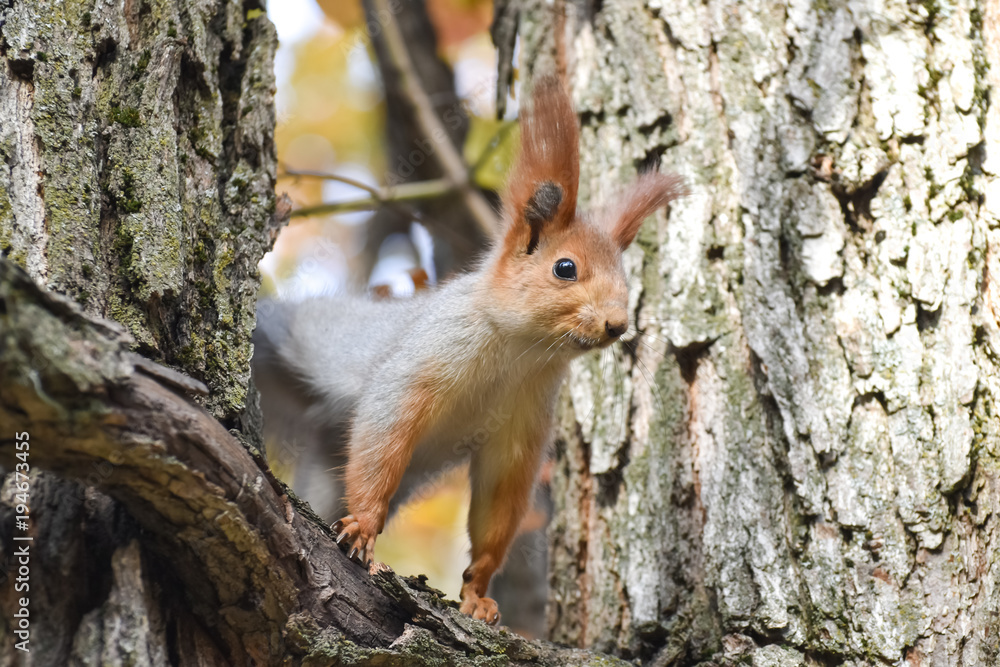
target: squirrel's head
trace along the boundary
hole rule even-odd
[[[495,253],[493,284],[498,288],[493,295],[512,328],[539,339],[554,337],[563,341],[559,348],[578,351],[610,345],[626,331],[629,322],[627,285],[621,254],[631,244],[645,218],[685,192],[681,179],[673,174],[645,173],[600,209],[582,214],[576,207],[579,172],[579,129],[569,98],[561,84],[551,77],[536,82],[531,108],[521,115],[521,152],[503,197],[505,233]]]

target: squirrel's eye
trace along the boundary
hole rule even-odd
[[[558,278],[562,280],[573,281],[577,280],[577,269],[575,264],[571,259],[564,258],[557,261],[553,267],[553,274]]]

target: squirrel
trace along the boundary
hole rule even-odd
[[[337,543],[355,560],[374,568],[374,546],[392,512],[440,469],[461,459],[469,459],[472,495],[468,522],[472,561],[463,574],[460,611],[492,624],[499,622],[497,603],[486,596],[489,581],[501,565],[529,504],[535,478],[554,433],[556,399],[571,360],[589,350],[609,346],[624,334],[629,324],[626,277],[621,257],[646,217],[686,192],[679,176],[646,172],[602,209],[580,214],[576,205],[579,175],[579,126],[568,95],[559,79],[548,77],[535,82],[531,108],[521,115],[521,148],[502,198],[502,236],[486,253],[475,270],[408,299],[377,301],[351,296],[316,297],[297,303],[272,303],[260,310],[253,365],[267,421],[271,404],[298,411],[292,421],[322,423],[347,437],[343,478],[348,512],[333,525]],[[293,387],[266,380],[277,371],[295,380]]]

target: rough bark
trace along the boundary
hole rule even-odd
[[[207,403],[217,416],[232,422],[244,407],[249,377],[250,335],[254,326],[258,259],[270,244],[268,229],[274,211],[273,76],[274,31],[255,0],[219,0],[200,3],[167,0],[131,1],[122,6],[84,0],[80,2],[8,2],[2,14],[0,85],[0,248],[49,288],[74,297],[86,310],[124,323],[146,356],[179,367],[204,380],[211,390]]]
[[[249,383],[250,340],[258,281],[257,264],[277,227],[274,184],[272,59],[276,41],[273,29],[254,0],[97,2],[86,0],[75,2],[0,2],[0,252],[26,269],[36,282],[71,298],[88,313],[115,319],[127,327],[135,350],[201,379],[211,390],[202,401],[213,414],[252,443],[259,434],[241,425],[241,414],[252,395]],[[153,552],[128,547],[143,535],[128,511],[95,488],[109,469],[96,465],[77,483],[39,473],[32,481],[32,531],[38,540],[32,601],[37,643],[30,657],[15,653],[8,623],[14,608],[12,542],[14,497],[11,475],[3,486],[3,663],[20,658],[27,664],[163,663],[166,656],[202,655],[211,664],[218,643],[172,585],[177,578]],[[45,355],[27,359],[35,378],[46,374]],[[12,421],[1,418],[3,446],[12,446]]]
[[[997,3],[708,1],[708,3],[568,2],[566,40],[573,91],[583,124],[581,198],[600,201],[643,166],[653,164],[685,175],[694,193],[648,225],[627,257],[639,333],[634,343],[575,365],[567,393],[553,496],[557,503],[552,538],[550,621],[553,638],[667,665],[748,660],[755,664],[993,664],[1000,656],[1000,529],[995,515],[1000,502],[1000,424],[997,417],[1000,303],[997,299],[1000,120],[988,94],[1000,78]],[[529,2],[522,12],[522,58],[536,69],[551,68],[556,15],[545,2]]]

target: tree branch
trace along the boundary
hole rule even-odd
[[[286,168],[280,172],[277,176],[279,180],[284,177],[298,178],[303,177],[337,181],[365,191],[377,198],[380,191],[375,187],[367,184],[355,179],[336,174],[311,170],[306,170],[290,169]]]
[[[206,411],[181,391],[199,389],[198,384],[155,368],[129,351],[130,338],[118,324],[86,316],[73,302],[37,287],[24,272],[0,255],[0,423],[6,425],[0,439],[0,466],[16,464],[13,433],[30,432],[30,464],[75,479],[91,479],[96,466],[109,471],[97,486],[121,502],[151,536],[146,545],[172,564],[196,613],[225,640],[232,664],[273,664],[290,655],[338,662],[350,655],[356,664],[382,663],[389,655],[413,665],[435,660],[451,664],[470,664],[466,656],[504,654],[513,664],[576,665],[594,659],[593,654],[561,648],[496,631],[459,613],[434,590],[387,572],[373,578],[339,551],[326,527],[271,474],[262,458],[249,451]]]
[[[369,193],[371,197],[324,203],[292,210],[290,214],[292,218],[376,209],[380,206],[435,198],[459,192],[460,188],[448,179],[436,179],[407,183],[381,188],[369,185],[355,179],[327,172],[291,169],[286,168],[278,175],[279,179],[283,177],[296,178],[311,178],[341,182]],[[514,121],[502,124],[469,170],[469,174],[475,174],[493,155],[510,132],[518,125]],[[413,215],[404,210],[399,209],[405,215]]]
[[[518,28],[520,3],[512,0],[494,0],[494,18],[490,28],[490,33],[497,51],[498,58],[497,65],[497,82],[495,102],[497,119],[502,119],[506,113],[507,100],[513,85],[514,64],[513,60]]]
[[[327,202],[312,206],[302,207],[291,212],[291,217],[305,217],[315,215],[349,212],[373,209],[385,204],[424,200],[442,196],[453,192],[457,189],[451,182],[445,179],[406,183],[382,189],[371,189],[372,196],[358,199],[336,202]],[[322,178],[331,178],[331,175],[311,174],[302,174]]]

